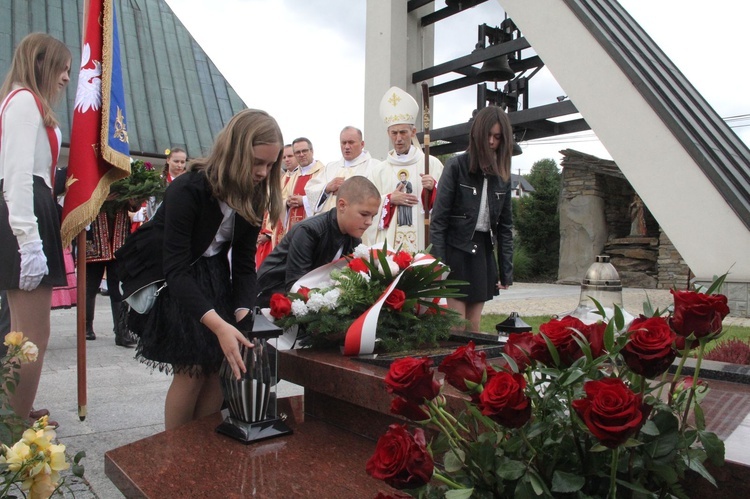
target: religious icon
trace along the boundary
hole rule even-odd
[[[397,222],[399,226],[412,226],[412,207],[407,205],[399,205],[397,212]],[[400,192],[411,194],[413,191],[412,183],[408,179],[409,175],[407,170],[403,169],[398,172],[399,181],[397,184],[396,189]]]
[[[647,234],[647,230],[645,220],[645,215],[644,211],[645,207],[643,202],[637,193],[635,193],[633,202],[630,205],[629,210],[631,222],[630,236],[644,236]]]

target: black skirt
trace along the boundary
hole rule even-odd
[[[145,315],[140,315],[131,310],[129,314],[128,323],[129,329],[139,337],[135,356],[142,362],[163,372],[172,373],[187,373],[191,375],[204,375],[218,372],[224,356],[217,338],[210,330],[185,310],[179,301],[171,296],[169,285],[160,292],[152,309]],[[231,292],[230,273],[226,251],[212,257],[202,257],[192,265],[190,271],[198,286],[206,297],[214,304],[216,312],[227,322],[234,323],[234,314],[231,308]]]
[[[472,240],[476,247],[476,253],[469,253],[448,245],[446,249],[446,262],[451,270],[449,279],[466,281],[471,284],[459,287],[460,292],[467,296],[458,299],[468,303],[486,302],[500,293],[497,288],[498,276],[498,271],[491,237],[489,232],[475,232]]]
[[[60,227],[59,213],[50,189],[41,177],[33,176],[34,213],[37,219],[38,229],[47,261],[47,265],[49,272],[41,281],[41,285],[52,286],[62,286],[67,284],[67,280],[63,255]],[[9,224],[9,212],[4,197],[0,195],[0,290],[13,290],[19,288],[20,266],[20,258],[18,241]],[[0,190],[3,184],[0,180]]]

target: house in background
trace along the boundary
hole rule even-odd
[[[534,187],[521,175],[517,174],[511,174],[511,192],[513,198],[520,198],[528,196],[535,191]]]
[[[147,158],[164,157],[165,148],[183,147],[190,157],[202,156],[210,150],[215,136],[234,114],[247,107],[170,8],[164,0],[114,0],[117,14],[131,156]],[[29,0],[21,2],[2,2],[0,29],[0,76],[8,72],[14,49],[23,37],[32,32],[45,32],[63,41],[72,53],[71,81],[66,91],[66,97],[56,108],[63,139],[59,165],[67,165],[71,122],[81,57],[83,2],[67,0]]]

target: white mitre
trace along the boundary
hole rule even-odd
[[[400,88],[392,86],[385,94],[381,100],[379,109],[381,118],[387,127],[398,124],[408,124],[413,126],[416,122],[417,116],[419,112],[419,106],[416,100],[409,94]]]

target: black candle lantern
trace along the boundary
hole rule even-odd
[[[517,333],[530,332],[533,328],[530,326],[521,319],[518,313],[514,311],[510,315],[509,317],[495,326],[497,332],[506,334]]]
[[[220,376],[222,391],[229,408],[229,416],[215,429],[220,433],[227,435],[246,444],[253,442],[293,433],[279,416],[277,409],[276,387],[277,383],[277,350],[266,343],[269,339],[278,338],[283,330],[269,321],[256,309],[255,314],[250,314],[237,325],[238,329],[253,342],[254,348],[241,347],[241,354],[247,370],[238,381],[225,359],[221,365]]]

